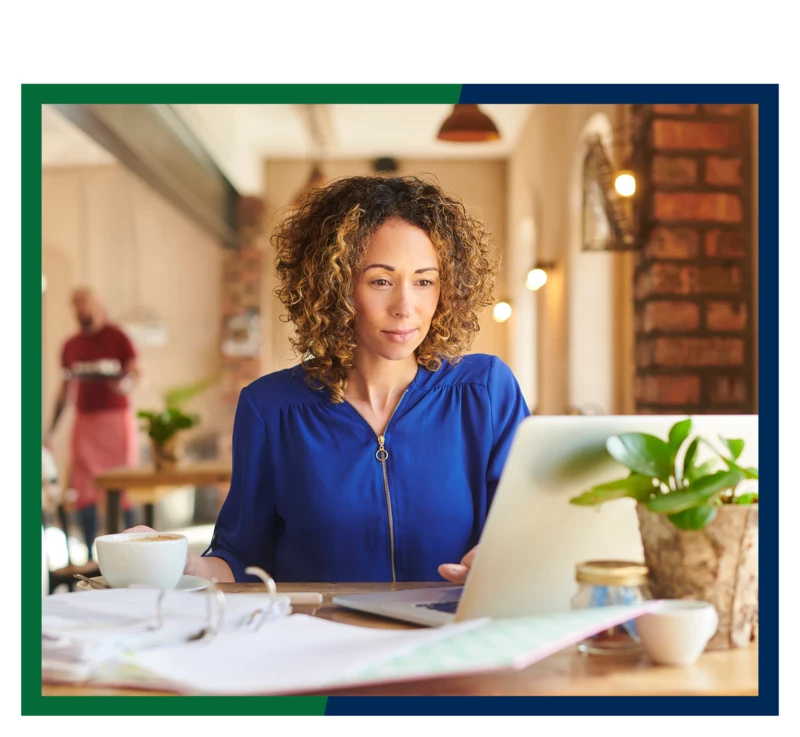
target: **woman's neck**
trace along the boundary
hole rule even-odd
[[[354,368],[348,373],[348,382],[345,392],[345,399],[367,404],[373,410],[377,412],[384,411],[395,406],[403,393],[416,376],[418,365],[414,354],[404,361],[392,361],[376,356],[364,356],[357,353],[354,357]]]

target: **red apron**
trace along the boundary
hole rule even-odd
[[[103,493],[95,487],[93,478],[100,473],[121,466],[137,466],[139,462],[139,438],[136,418],[131,408],[102,410],[90,412],[77,412],[72,432],[71,447],[72,456],[70,485],[77,493],[75,508],[80,509],[97,503]],[[122,494],[122,508],[127,510],[132,507],[125,494]]]

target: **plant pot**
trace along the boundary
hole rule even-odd
[[[168,470],[175,467],[179,462],[183,453],[183,449],[182,444],[177,434],[162,443],[157,442],[151,439],[152,457],[154,466],[156,470]]]
[[[705,649],[727,649],[747,646],[757,635],[758,607],[758,505],[722,505],[712,523],[703,529],[695,531],[680,530],[673,525],[666,516],[657,514],[638,503],[637,511],[646,564],[649,569],[650,585],[653,597],[667,599],[694,599],[710,602],[716,607],[720,625]]]

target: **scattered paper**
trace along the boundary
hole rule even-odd
[[[180,690],[188,692],[226,694],[288,693],[323,688],[344,680],[351,674],[423,645],[442,640],[482,626],[488,621],[484,619],[422,630],[391,630],[353,626],[297,614],[265,626],[257,633],[233,633],[208,642],[162,648],[139,653],[130,660],[157,678],[174,683]]]

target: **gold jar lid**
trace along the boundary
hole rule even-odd
[[[648,580],[648,568],[645,564],[629,561],[605,560],[595,560],[576,564],[576,582],[605,586],[638,586],[646,584]]]

